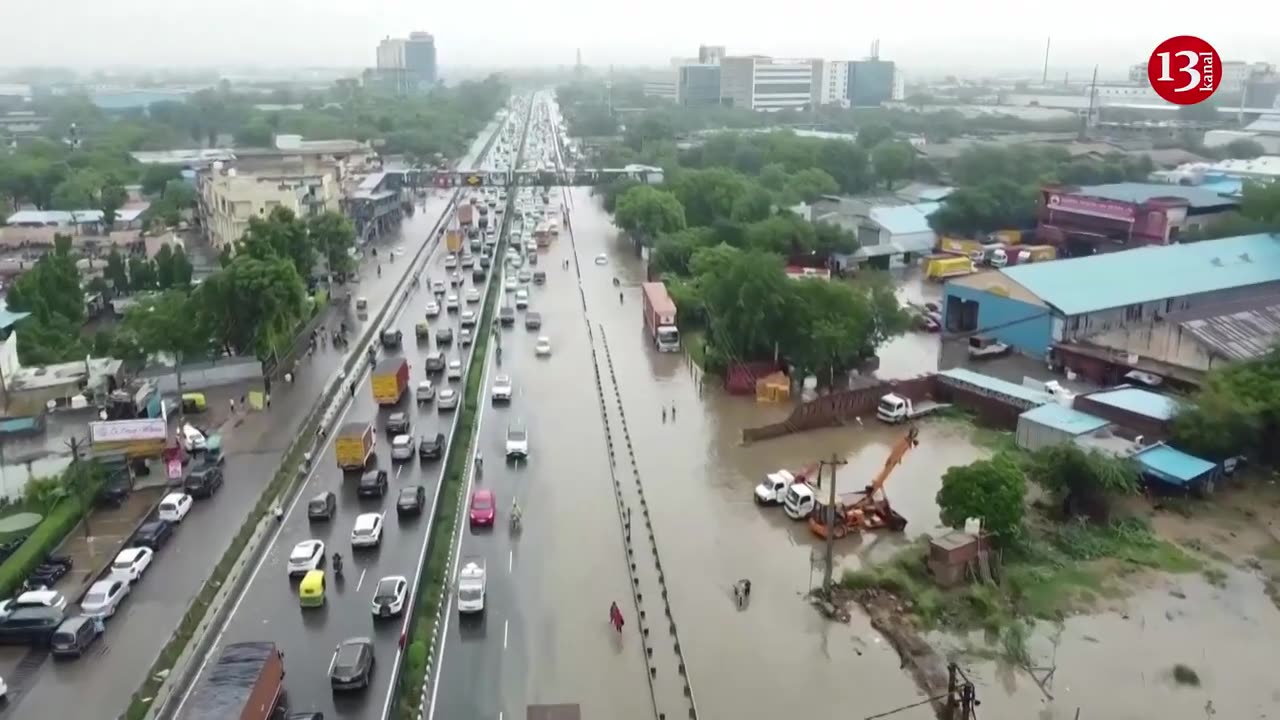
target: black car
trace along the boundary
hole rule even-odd
[[[335,649],[330,670],[331,687],[335,690],[364,689],[369,686],[375,661],[373,641],[366,637],[359,637],[346,640]]]
[[[58,608],[42,606],[24,606],[17,609],[0,621],[0,644],[21,645],[25,644],[40,647],[47,646],[52,636],[65,618],[65,612]]]
[[[221,467],[217,465],[205,465],[198,468],[189,474],[184,482],[184,490],[194,498],[209,498],[223,485],[224,479]]]
[[[436,342],[438,346],[442,346],[451,345],[453,341],[453,332],[452,328],[441,328],[437,330],[436,337]]]
[[[387,491],[388,483],[388,473],[384,470],[372,470],[362,475],[359,481],[357,492],[358,497],[383,497]]]
[[[408,415],[403,412],[394,412],[388,418],[386,424],[386,429],[389,436],[401,435],[409,432],[411,423]]]
[[[492,262],[490,257],[487,253],[481,255],[479,262],[482,269],[488,269]]]
[[[401,516],[408,515],[417,515],[421,513],[425,504],[425,490],[424,486],[419,485],[415,486],[402,488],[399,492],[396,506],[397,514]]]
[[[173,530],[173,524],[164,520],[155,519],[148,521],[139,527],[133,537],[131,545],[135,547],[147,547],[157,552],[171,537]]]
[[[330,491],[326,491],[314,497],[308,501],[307,508],[308,519],[313,520],[331,520],[336,512],[336,495]]]
[[[445,445],[445,437],[443,433],[437,433],[434,437],[424,436],[420,441],[418,449],[419,455],[421,459],[439,459],[443,456]]]
[[[476,267],[472,272],[473,284],[482,283],[486,280],[486,270],[480,267]]]
[[[510,326],[514,324],[516,316],[514,308],[508,305],[505,305],[500,308],[499,315],[499,320],[502,326]]]
[[[121,507],[132,491],[132,481],[127,473],[121,473],[112,477],[102,486],[97,496],[97,504],[108,507]]]

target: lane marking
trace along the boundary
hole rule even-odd
[[[514,556],[514,552],[512,549],[509,553],[509,557],[508,572],[511,573],[513,569]]]
[[[504,651],[508,646],[509,620],[504,620],[504,626],[503,645]]]
[[[395,472],[395,477],[398,481],[400,478],[401,472],[403,468],[403,464],[397,464]]]
[[[362,569],[361,573],[357,582],[356,588],[356,592],[359,592],[362,586],[365,577],[368,569]]]

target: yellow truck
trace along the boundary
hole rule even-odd
[[[376,436],[372,422],[353,421],[345,423],[339,431],[335,444],[335,451],[337,463],[340,468],[351,470],[363,470],[373,455],[376,442]]]
[[[456,229],[450,229],[446,231],[446,246],[449,253],[459,253],[462,248],[462,234],[460,230]]]
[[[974,264],[971,258],[945,255],[930,256],[927,261],[925,270],[927,278],[937,281],[942,281],[949,278],[964,276],[975,272]]]
[[[398,403],[408,387],[409,377],[409,368],[408,361],[402,357],[386,357],[375,368],[371,382],[373,396],[379,405],[393,405]]]

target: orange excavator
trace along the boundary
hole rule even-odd
[[[849,534],[886,528],[893,531],[902,531],[906,525],[906,519],[892,509],[884,492],[884,486],[894,470],[901,463],[908,451],[918,446],[918,428],[912,427],[893,447],[881,470],[870,485],[860,492],[847,493],[837,497],[834,509],[834,537],[839,540]],[[816,536],[826,538],[830,510],[827,503],[818,501],[808,519],[809,527]]]

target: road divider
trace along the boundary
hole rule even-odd
[[[517,193],[509,193],[498,243],[494,252],[493,266],[469,366],[465,375],[465,385],[458,422],[449,445],[445,471],[439,486],[424,550],[424,562],[420,564],[409,616],[402,637],[402,645],[408,645],[396,667],[397,676],[392,686],[395,702],[384,709],[384,720],[422,720],[426,715],[431,682],[439,663],[438,652],[441,647],[444,615],[449,605],[446,598],[454,580],[450,575],[458,548],[453,541],[466,498],[463,492],[476,432],[489,348],[494,339],[493,329],[497,302],[504,292],[502,272]],[[531,98],[515,166],[522,159],[525,140],[531,127],[534,103]]]
[[[174,716],[185,690],[197,679],[201,658],[214,651],[215,630],[225,624],[236,598],[243,592],[260,557],[276,527],[271,519],[270,508],[291,498],[305,482],[311,468],[302,464],[308,455],[318,460],[318,451],[348,398],[348,383],[360,380],[367,368],[366,353],[387,318],[402,310],[414,275],[425,267],[440,244],[438,230],[450,220],[461,192],[457,190],[451,198],[378,314],[372,319],[344,359],[342,366],[325,384],[279,468],[240,527],[222,558],[215,566],[208,581],[193,600],[173,636],[163,648],[122,717],[128,720],[147,720]],[[481,152],[481,160],[490,150],[506,124],[501,121]]]

